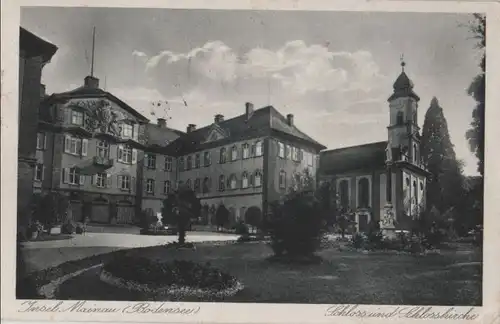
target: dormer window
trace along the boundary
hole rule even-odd
[[[80,110],[72,109],[71,112],[71,124],[81,126],[83,126],[84,122],[84,113],[81,111]]]

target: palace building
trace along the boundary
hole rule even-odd
[[[356,227],[358,231],[366,230],[370,221],[382,221],[381,225],[388,221],[388,227],[401,228],[407,228],[410,220],[419,217],[419,213],[425,206],[425,199],[426,179],[429,175],[423,164],[419,151],[420,145],[420,128],[418,124],[418,103],[420,98],[414,91],[414,85],[405,72],[402,62],[402,71],[393,85],[393,93],[388,99],[389,105],[390,123],[387,128],[388,132],[388,140],[379,142],[325,151],[321,152],[319,178],[324,182],[329,182],[338,207],[353,212],[355,216]],[[383,220],[386,215],[392,215],[393,220]]]
[[[326,148],[299,130],[294,123],[293,115],[282,116],[275,108],[270,106],[254,110],[252,103],[247,103],[239,116],[225,120],[223,116],[218,114],[210,125],[198,129],[191,123],[184,132],[168,128],[164,119],[158,119],[157,124],[151,124],[149,120],[117,97],[99,88],[99,79],[89,75],[82,86],[69,92],[54,94],[46,97],[41,106],[37,147],[37,168],[35,174],[35,190],[40,192],[57,191],[66,193],[71,199],[71,216],[74,221],[81,221],[86,218],[95,223],[138,223],[142,211],[161,212],[163,199],[180,184],[187,184],[196,192],[202,203],[206,222],[211,223],[218,206],[223,205],[230,211],[232,223],[245,219],[246,211],[250,209],[261,214],[266,213],[268,203],[281,197],[306,168],[315,176],[319,163],[319,151]]]

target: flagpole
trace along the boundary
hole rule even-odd
[[[93,28],[92,46],[91,66],[91,70],[90,75],[92,78],[94,75],[94,65],[95,47],[95,25]]]

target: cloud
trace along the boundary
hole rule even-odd
[[[147,54],[143,53],[145,52],[134,50],[132,53],[133,56],[142,57],[147,57]]]

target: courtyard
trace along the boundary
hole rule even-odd
[[[191,297],[187,297],[177,300],[188,301],[207,301],[274,303],[311,303],[330,304],[334,303],[375,304],[452,305],[481,305],[482,256],[480,252],[467,245],[442,250],[440,254],[420,256],[379,252],[366,253],[351,251],[340,251],[338,246],[330,246],[317,253],[323,258],[322,264],[306,265],[272,263],[265,259],[273,254],[266,242],[239,243],[227,241],[223,243],[209,242],[195,243],[196,250],[167,249],[163,244],[145,247],[123,249],[118,253],[156,260],[168,261],[177,260],[187,260],[202,264],[208,262],[212,266],[235,276],[245,287],[233,296],[219,299]],[[65,274],[94,266],[94,268],[66,280],[56,289],[54,298],[64,300],[114,300],[129,301],[152,300],[169,300],[109,285],[99,279],[100,269],[98,265],[113,257],[117,252],[108,253],[100,246],[93,249],[101,249],[99,255],[81,260],[71,262],[71,270],[61,270]],[[196,240],[196,236],[187,236],[192,243]]]

